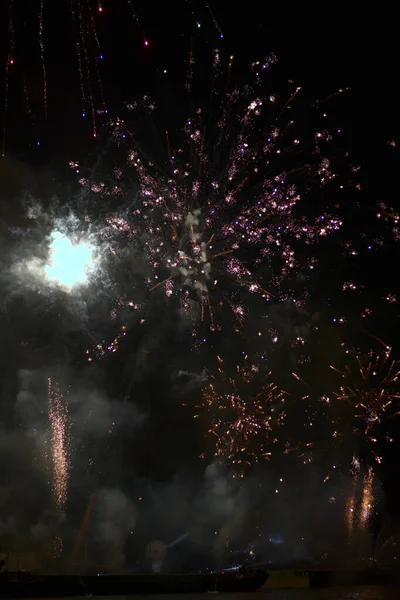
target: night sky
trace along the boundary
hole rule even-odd
[[[399,162],[399,136],[396,47],[391,15],[377,11],[352,13],[350,5],[327,4],[316,7],[276,5],[263,9],[263,3],[190,0],[156,4],[119,0],[111,3],[71,2],[44,3],[43,34],[39,38],[39,1],[14,0],[12,39],[5,5],[0,10],[0,66],[13,56],[6,81],[3,65],[0,78],[4,156],[0,164],[0,229],[4,272],[20,247],[42,248],[39,230],[32,232],[25,214],[30,201],[40,200],[45,211],[37,220],[48,234],[50,220],[70,207],[82,216],[90,202],[69,163],[77,160],[82,176],[113,183],[112,170],[123,154],[113,143],[109,122],[127,114],[126,106],[149,94],[164,111],[157,125],[174,131],[185,117],[181,91],[186,80],[190,48],[194,53],[196,100],[207,106],[213,49],[219,48],[223,64],[234,54],[233,81],[244,86],[249,64],[275,53],[278,59],[274,87],[285,86],[289,78],[302,86],[308,104],[348,87],[329,109],[345,138],[337,154],[350,153],[360,191],[352,184],[345,192],[343,242],[350,238],[364,248],[356,265],[343,259],[334,240],[322,247],[317,280],[311,282],[305,329],[311,332],[314,317],[319,323],[318,335],[310,334],[310,364],[304,370],[319,394],[330,383],[329,362],[342,366],[341,340],[368,353],[378,338],[393,348],[393,358],[399,359],[398,302],[382,303],[382,298],[400,292],[397,280],[398,248],[389,217],[386,230],[375,219],[380,202],[398,211],[397,173]],[[86,348],[115,333],[115,326],[101,316],[112,307],[107,286],[84,291],[79,301],[61,293],[38,299],[37,290],[14,287],[6,275],[1,283],[2,350],[0,356],[2,376],[1,414],[10,437],[1,452],[14,463],[13,476],[2,466],[11,483],[4,486],[4,506],[9,507],[28,470],[37,489],[38,505],[50,503],[48,485],[21,458],[22,452],[33,453],[32,436],[20,436],[22,394],[46,398],[46,382],[50,372],[64,390],[71,389],[71,408],[80,437],[74,451],[83,458],[73,464],[66,522],[78,525],[90,492],[99,490],[99,531],[105,531],[120,507],[141,515],[138,536],[167,537],[184,533],[192,510],[202,515],[216,506],[206,466],[212,463],[213,444],[203,418],[192,420],[201,399],[201,387],[215,368],[217,353],[224,352],[234,368],[243,347],[259,356],[263,349],[259,342],[223,332],[198,352],[190,349],[177,309],[167,314],[162,296],[141,290],[143,327],[127,308],[118,315],[129,331],[116,352],[87,366]],[[377,431],[384,464],[376,466],[377,484],[385,487],[369,526],[377,533],[384,521],[391,534],[400,513],[398,424],[395,418]],[[297,369],[298,354],[282,342],[268,359],[279,386],[293,398],[306,395],[286,376]],[[255,481],[264,483],[259,502],[284,519],[285,509],[267,495],[283,465],[280,459],[271,466],[258,466],[243,486],[249,496]],[[84,80],[86,100],[83,107],[71,6],[84,6],[85,31],[80,48],[99,69],[92,68],[90,84]],[[26,527],[11,528],[0,521],[0,545],[12,544],[43,515],[29,514],[22,500],[18,507]],[[222,509],[209,519],[199,519],[191,534],[192,545],[208,546],[197,531],[210,526],[220,527],[227,514]],[[330,434],[324,428],[324,416],[311,399],[306,419],[312,419],[321,448]],[[293,446],[309,441],[297,424],[306,402],[296,407],[287,432]],[[316,479],[336,459],[332,450],[316,454]],[[282,331],[300,317],[275,309],[270,316]],[[330,289],[354,279],[362,290],[358,295],[332,294]],[[127,275],[122,269],[114,274],[119,289],[137,285],[138,273]],[[307,136],[313,127],[312,116],[295,113],[300,132]],[[247,505],[237,486],[224,491],[235,497],[237,512]],[[43,43],[47,86],[47,115],[45,109],[40,39]],[[179,507],[182,517],[163,514],[164,500]],[[44,520],[48,529],[63,528],[50,510]],[[249,329],[256,331],[261,318],[252,304]],[[384,240],[376,254],[365,251],[369,239]],[[348,325],[341,334],[331,325],[345,314]],[[367,326],[359,317],[366,305],[374,310]],[[91,219],[102,221],[106,208],[91,208]],[[316,537],[317,523],[305,520],[297,530],[308,526]],[[293,474],[297,459],[291,453],[286,472]],[[24,413],[29,430],[35,430],[33,413]],[[147,495],[153,499],[141,510],[137,498]],[[368,469],[367,441],[359,453]],[[132,523],[118,524],[123,539]],[[163,153],[148,142],[156,162]],[[148,138],[144,122],[137,126],[143,139]],[[89,23],[94,16],[99,48]],[[106,494],[109,489],[121,490],[122,498]],[[96,110],[95,127],[90,108],[90,95]],[[83,326],[80,317],[82,304],[88,311]],[[324,545],[317,541],[310,552],[318,553]],[[302,485],[300,476],[293,476],[293,487]],[[332,483],[332,497],[343,484]],[[227,531],[239,525],[232,517]],[[64,536],[66,549],[73,538]]]

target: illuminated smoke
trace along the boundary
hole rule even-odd
[[[57,231],[52,233],[52,242],[50,248],[50,259],[49,263],[45,268],[47,279],[67,288],[71,288],[76,285],[87,283],[88,274],[93,268],[93,249],[89,243],[85,243],[73,244],[69,238]]]

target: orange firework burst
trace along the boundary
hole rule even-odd
[[[400,373],[399,363],[392,358],[392,348],[382,343],[383,349],[380,353],[370,350],[365,357],[346,349],[347,363],[340,368],[328,364],[331,370],[341,376],[339,381],[330,380],[328,374],[322,375],[323,387],[315,390],[317,384],[311,379],[304,380],[297,373],[293,373],[294,377],[307,388],[307,394],[295,398],[294,406],[300,406],[300,416],[296,424],[296,444],[288,447],[287,452],[298,451],[303,462],[312,462],[318,454],[320,460],[326,460],[329,465],[325,481],[329,480],[334,472],[350,471],[355,481],[364,481],[363,488],[367,497],[372,494],[366,491],[371,488],[376,469],[383,461],[380,442],[384,434],[387,443],[393,441],[384,424],[400,415],[399,401],[400,397],[399,379]],[[355,499],[349,498],[348,515],[351,522]],[[365,506],[373,504],[365,499]],[[364,522],[368,511],[364,508]],[[359,464],[358,469],[354,468],[355,463]]]
[[[400,413],[398,402],[400,398],[399,379],[400,371],[398,363],[391,358],[392,349],[385,344],[383,354],[370,356],[367,361],[357,356],[355,364],[357,368],[352,365],[346,365],[343,371],[331,366],[337,372],[345,379],[345,383],[340,386],[340,391],[335,393],[336,399],[348,402],[354,412],[357,421],[362,420],[364,425],[362,430],[368,441],[373,443],[377,441],[374,435],[374,431],[378,425],[399,415]],[[378,463],[382,462],[381,458],[372,450],[374,456]],[[359,430],[358,424],[354,429]]]
[[[211,425],[209,431],[216,439],[215,454],[223,462],[238,466],[242,477],[246,468],[263,459],[269,459],[272,453],[271,447],[278,442],[277,429],[283,425],[286,416],[284,395],[270,379],[271,373],[260,374],[259,367],[250,363],[246,355],[242,365],[237,365],[235,376],[230,376],[225,373],[222,359],[218,356],[218,369],[203,393],[203,402],[202,407],[207,413],[207,417]]]

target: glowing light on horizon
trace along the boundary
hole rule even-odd
[[[93,268],[94,252],[92,246],[88,243],[73,244],[69,238],[60,232],[56,231],[52,233],[52,242],[50,246],[50,260],[45,269],[46,275],[48,280],[68,288],[86,283],[89,273]]]

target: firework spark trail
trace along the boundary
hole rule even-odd
[[[48,101],[47,94],[47,77],[45,57],[44,53],[43,30],[43,18],[44,4],[44,0],[40,0],[39,17],[39,40],[41,63],[42,67],[43,79],[43,89],[44,111],[46,121],[47,119],[47,111],[48,113],[47,106]]]
[[[79,75],[82,110],[81,116],[85,118],[87,104],[91,112],[92,134],[96,137],[96,115],[107,113],[98,64],[103,57],[101,50],[91,3],[86,0],[66,0],[60,3],[60,16],[63,11],[69,11],[73,25],[75,37],[75,49]],[[26,32],[20,35],[18,29],[14,32],[14,20],[17,25],[20,19],[15,17],[21,17],[25,28],[32,26],[28,15],[15,15],[13,11],[24,10],[23,4],[10,0],[8,4],[8,44],[5,63],[5,80],[4,107],[2,139],[2,155],[5,151],[7,123],[7,115],[9,104],[10,80],[10,70],[12,66],[21,70],[26,60],[23,47],[18,41],[26,36]],[[45,44],[47,23],[47,10],[45,0],[38,0],[35,18],[35,33],[39,49],[40,67],[42,74],[43,106],[45,119],[47,119],[48,107],[48,76]],[[96,110],[92,81],[94,77],[97,81],[101,106],[101,110]],[[102,10],[96,10],[97,15],[101,16]]]
[[[356,457],[354,456],[351,464],[351,468],[352,482],[351,489],[348,496],[345,507],[345,519],[350,543],[353,536],[355,524],[356,510],[357,486],[360,473],[360,463]]]
[[[56,504],[59,509],[64,511],[66,507],[70,464],[70,445],[68,426],[68,403],[65,397],[61,393],[57,382],[49,376],[48,381],[48,410],[51,434],[51,452],[53,476],[52,486],[53,496]]]
[[[216,94],[219,116],[216,121],[207,122],[200,108],[183,123],[176,151],[171,137],[167,135],[167,161],[160,167],[142,151],[135,135],[120,118],[113,122],[113,135],[117,143],[126,147],[128,162],[118,167],[113,188],[83,177],[80,183],[90,191],[100,193],[104,198],[127,194],[119,181],[128,169],[133,169],[139,182],[139,193],[121,218],[124,227],[114,228],[114,240],[125,240],[144,249],[152,274],[145,279],[149,290],[164,289],[166,297],[179,296],[183,310],[191,310],[197,304],[197,314],[212,331],[221,328],[222,314],[227,306],[236,331],[242,329],[249,307],[250,297],[260,297],[265,306],[273,296],[275,302],[290,300],[300,306],[310,294],[305,284],[301,291],[298,282],[300,276],[307,282],[318,260],[309,253],[321,239],[340,230],[343,222],[336,214],[303,210],[301,201],[312,189],[319,190],[331,185],[340,190],[340,179],[331,160],[324,153],[334,134],[323,129],[314,135],[311,152],[307,141],[297,138],[294,120],[286,117],[301,89],[293,85],[282,112],[276,109],[276,95],[265,96],[265,79],[276,57],[252,65],[251,83],[243,88],[226,91],[226,80],[222,74],[219,56],[216,51],[212,70],[215,89],[221,82],[222,94]],[[142,102],[129,106],[134,119],[143,113],[151,116],[157,108],[147,95]],[[265,273],[270,273],[265,284]]]
[[[9,103],[9,75],[10,69],[14,64],[15,43],[14,32],[13,10],[14,4],[14,0],[10,0],[8,10],[8,47],[5,66],[5,81],[4,104],[4,109],[2,129],[2,156],[6,155],[5,154],[7,127],[7,115]]]
[[[360,514],[360,524],[363,528],[367,525],[373,510],[374,506],[374,497],[373,492],[374,474],[373,469],[369,466],[368,470],[363,479],[363,486],[361,507]]]
[[[284,393],[278,390],[277,386],[269,379],[271,373],[261,375],[257,366],[251,363],[245,355],[242,365],[236,365],[236,373],[234,377],[227,375],[224,369],[224,364],[222,359],[218,356],[218,371],[211,379],[203,394],[200,416],[205,413],[207,421],[210,425],[209,433],[214,438],[215,448],[215,455],[221,462],[233,465],[239,469],[240,477],[244,476],[246,468],[264,459],[269,459],[272,453],[272,447],[278,442],[279,430],[283,425],[286,417]]]

